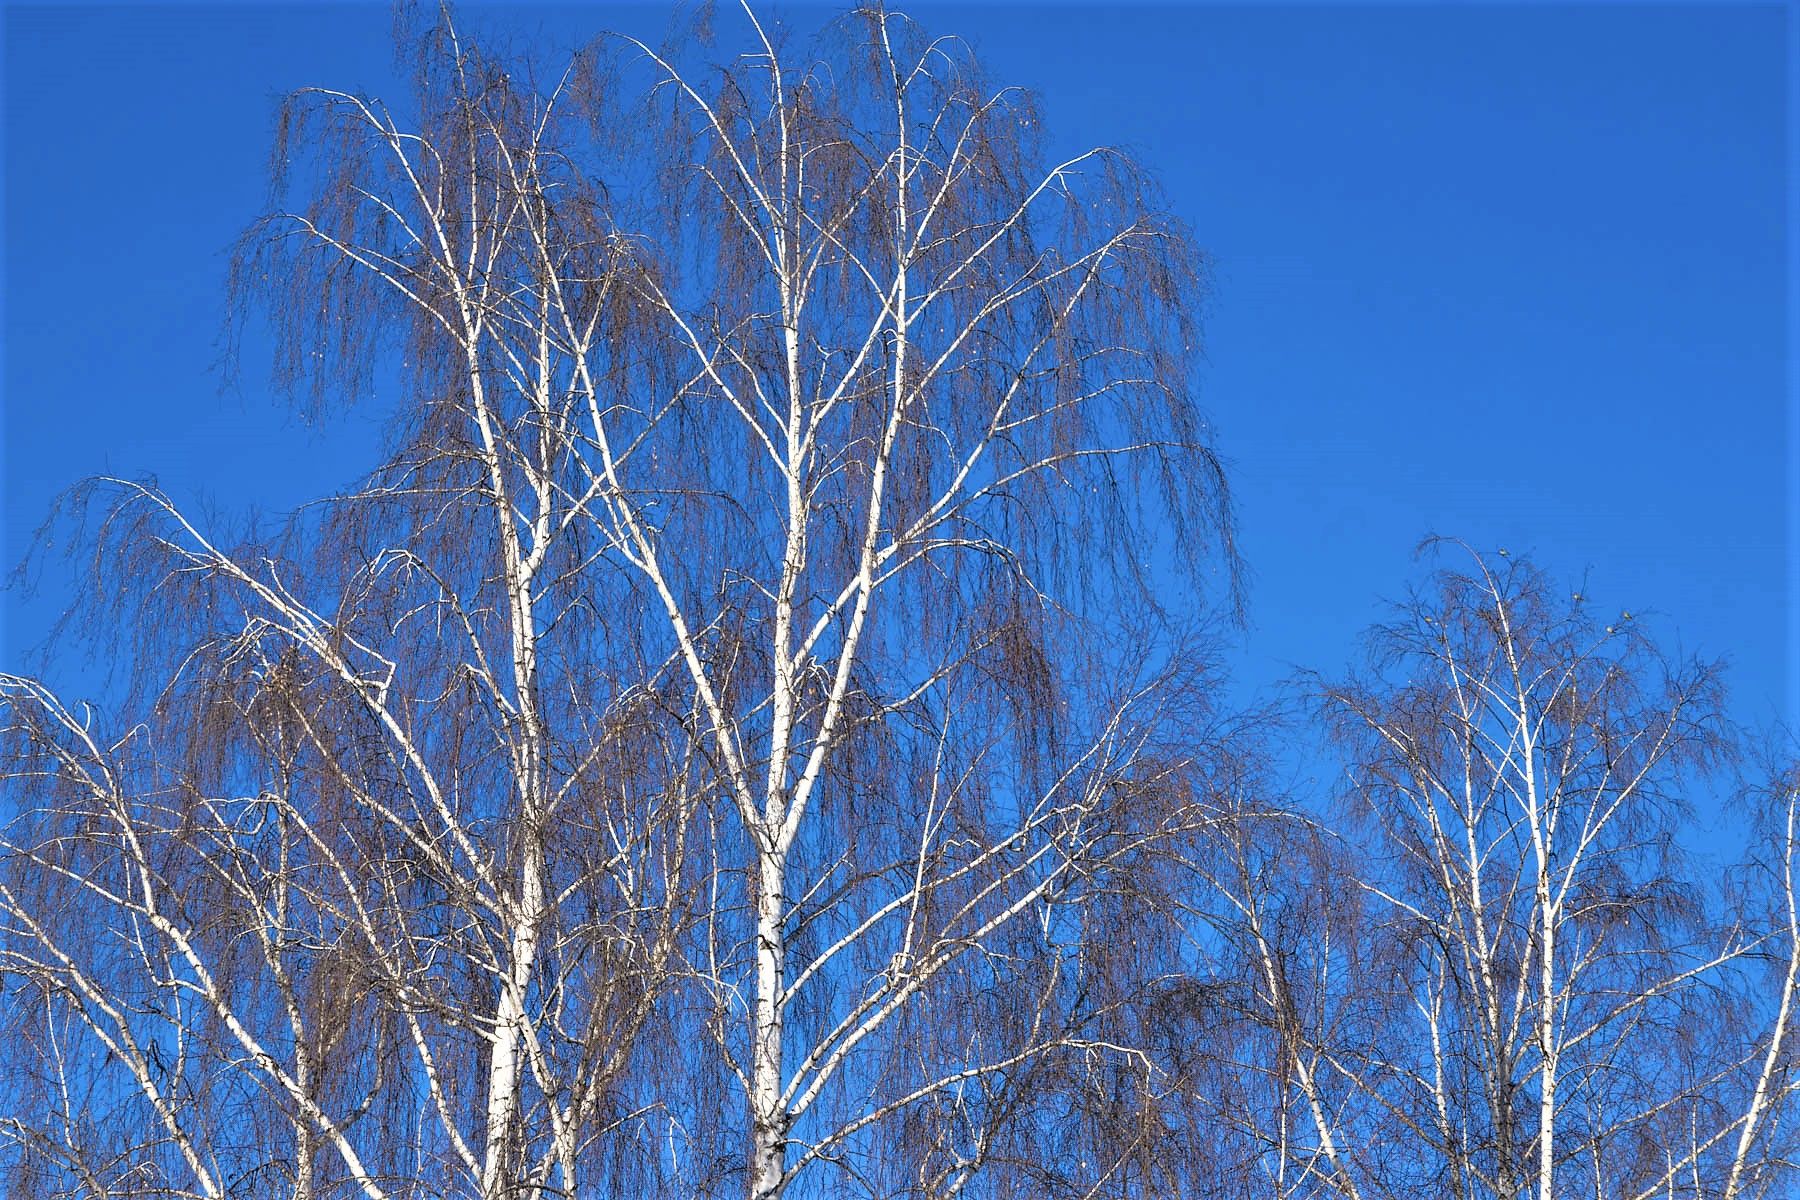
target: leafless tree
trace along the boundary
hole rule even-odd
[[[735,1086],[725,1121],[749,1133],[749,1194],[774,1198],[810,1169],[830,1168],[833,1188],[954,1196],[983,1168],[1046,1189],[1099,1187],[1116,1161],[1052,1162],[1005,1139],[1040,1135],[1046,1072],[1131,1057],[1101,1033],[1110,1003],[1087,961],[1104,944],[1094,923],[1143,863],[1206,819],[1181,782],[1176,736],[1189,715],[1181,654],[1153,643],[1120,670],[1121,615],[1146,612],[1152,556],[1197,577],[1206,533],[1224,529],[1219,479],[1189,393],[1195,256],[1132,165],[1110,151],[1045,162],[1027,98],[987,84],[961,45],[924,38],[907,20],[869,9],[832,31],[822,52],[796,57],[752,19],[757,49],[707,77],[647,48],[660,148],[641,147],[675,203],[650,242],[671,270],[643,277],[638,297],[682,355],[627,463],[608,456],[623,436],[598,433],[602,535],[656,598],[657,639],[684,663],[726,803],[713,847],[717,897],[692,958],[698,1009]]]
[[[75,504],[91,521],[95,586],[132,630],[134,697],[111,719],[67,706],[39,681],[5,676],[10,782],[27,809],[7,830],[0,903],[16,1087],[3,1119],[39,1195],[623,1195],[651,1185],[705,1194],[1126,1194],[1150,1188],[1157,1067],[1131,1036],[1146,974],[1165,973],[1180,860],[1216,816],[1193,783],[1210,711],[1170,586],[1234,596],[1228,512],[1191,389],[1198,259],[1138,169],[1111,150],[1047,159],[1030,99],[987,82],[965,47],[869,8],[797,51],[746,9],[751,51],[718,67],[694,66],[703,46],[605,40],[553,75],[476,49],[441,12],[409,33],[417,86],[406,109],[323,88],[289,101],[275,149],[279,209],[246,237],[237,279],[274,317],[283,381],[318,406],[392,392],[391,458],[362,485],[265,536],[228,544],[149,485],[108,480]]]
[[[1714,669],[1664,657],[1628,613],[1605,623],[1580,596],[1566,601],[1528,564],[1472,557],[1473,570],[1438,574],[1432,588],[1376,634],[1372,675],[1323,690],[1324,710],[1347,756],[1355,818],[1328,874],[1307,887],[1292,862],[1224,881],[1272,1045],[1251,1060],[1279,1078],[1287,1098],[1262,1125],[1270,1172],[1286,1195],[1592,1198],[1596,1200],[1776,1195],[1794,1179],[1788,1150],[1795,1088],[1794,789],[1779,787],[1773,857],[1727,888],[1700,877],[1680,852],[1681,825],[1697,796],[1715,800],[1730,788],[1715,770],[1730,742]],[[1238,862],[1267,856],[1239,835]]]
[[[682,730],[681,691],[585,582],[598,560],[584,499],[564,489],[580,453],[569,425],[581,401],[556,374],[577,354],[559,340],[570,308],[623,341],[634,332],[612,299],[633,267],[579,204],[554,217],[546,199],[561,182],[546,105],[452,43],[422,53],[415,128],[402,134],[383,108],[343,93],[307,92],[289,103],[275,157],[311,195],[253,231],[241,266],[248,284],[270,288],[295,382],[368,384],[377,353],[399,336],[410,400],[396,418],[395,456],[367,482],[270,538],[226,546],[147,484],[105,480],[75,501],[98,522],[93,586],[136,628],[135,695],[111,733],[31,679],[4,676],[13,779],[32,808],[7,831],[6,966],[28,985],[8,1009],[41,1052],[22,1065],[51,1120],[8,1116],[13,1136],[77,1190],[99,1194],[512,1195],[610,1178],[615,1164],[593,1148],[635,1111],[617,1085],[678,956],[689,896],[687,836],[699,826],[710,775]]]

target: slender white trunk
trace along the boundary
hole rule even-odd
[[[752,1154],[749,1194],[752,1200],[771,1200],[781,1194],[786,1166],[787,1116],[782,1099],[783,1004],[781,994],[784,982],[785,936],[785,854],[767,847],[761,856],[757,902],[757,990],[753,1032],[752,1077]]]
[[[1272,949],[1264,937],[1259,920],[1252,913],[1252,926],[1271,1007],[1281,1024],[1300,1091],[1307,1104],[1320,1149],[1328,1162],[1331,1174],[1349,1200],[1362,1200],[1353,1180],[1342,1161],[1333,1130],[1333,1122],[1326,1112],[1317,1081],[1307,1057],[1307,1048],[1301,1035],[1297,1006],[1284,974],[1277,966]],[[1284,1170],[1286,1153],[1279,1158]]]
[[[1557,994],[1555,980],[1555,958],[1560,903],[1551,893],[1551,846],[1555,833],[1554,813],[1548,807],[1551,801],[1539,789],[1534,736],[1527,717],[1530,708],[1522,688],[1518,695],[1519,726],[1525,775],[1527,815],[1531,825],[1535,863],[1534,908],[1540,936],[1539,989],[1537,1032],[1540,1056],[1540,1082],[1538,1112],[1537,1200],[1554,1200],[1556,1094],[1559,1062],[1556,1025]]]
[[[1721,1200],[1736,1200],[1740,1192],[1746,1166],[1761,1123],[1769,1108],[1772,1088],[1800,986],[1800,912],[1794,887],[1794,864],[1796,845],[1796,817],[1800,810],[1800,798],[1790,798],[1787,813],[1783,868],[1788,946],[1788,959],[1768,1045],[1752,1096],[1745,1112]]]
[[[528,855],[523,872],[520,902],[524,915],[515,929],[497,1000],[487,1108],[486,1154],[483,1169],[482,1192],[485,1200],[498,1200],[508,1192],[504,1177],[511,1128],[517,1113],[521,1086],[520,1053],[525,1017],[524,1000],[534,963],[543,904],[542,881],[535,855]]]
[[[1552,774],[1549,794],[1540,786],[1530,690],[1520,663],[1505,605],[1498,603],[1496,611],[1513,686],[1519,757],[1523,774],[1525,808],[1532,844],[1535,870],[1534,915],[1540,934],[1539,993],[1536,1031],[1540,1056],[1537,1186],[1538,1200],[1554,1200],[1556,1093],[1559,1056],[1556,1035],[1555,953],[1561,901],[1551,893],[1552,847],[1556,834],[1559,788]],[[1573,862],[1565,870],[1574,872]]]
[[[483,1200],[498,1200],[513,1193],[505,1178],[524,1080],[520,1061],[527,1021],[525,1004],[545,914],[544,879],[543,730],[536,704],[537,629],[534,574],[548,546],[550,511],[546,464],[527,476],[536,502],[529,553],[521,544],[477,355],[475,326],[464,316],[469,333],[467,363],[473,403],[491,487],[507,588],[512,639],[512,668],[519,738],[513,748],[519,873],[516,908],[508,914],[512,928],[497,990],[486,1112],[486,1145],[482,1175]],[[537,411],[547,409],[549,352],[547,341],[540,335]]]
[[[1555,1039],[1555,1019],[1554,962],[1556,922],[1548,891],[1547,879],[1540,878],[1539,899],[1542,927],[1542,955],[1540,967],[1540,993],[1539,1034],[1541,1050],[1541,1078],[1538,1139],[1539,1161],[1538,1168],[1539,1200],[1553,1200],[1556,1100],[1557,1077],[1559,1057]]]

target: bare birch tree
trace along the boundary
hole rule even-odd
[[[1359,894],[1333,906],[1297,905],[1293,869],[1220,882],[1236,909],[1258,1006],[1278,1038],[1257,1060],[1279,1076],[1290,1099],[1264,1127],[1274,1172],[1291,1195],[1517,1197],[1623,1200],[1779,1194],[1794,1178],[1783,1151],[1794,1098],[1795,966],[1792,788],[1779,789],[1780,829],[1749,893],[1702,880],[1678,850],[1679,827],[1694,798],[1728,790],[1715,768],[1727,742],[1716,675],[1708,665],[1665,659],[1627,613],[1606,624],[1578,596],[1565,603],[1529,565],[1473,559],[1473,571],[1440,573],[1432,589],[1376,634],[1373,676],[1324,691],[1325,708],[1347,753],[1360,843],[1315,890]]]
[[[1176,740],[1192,711],[1181,654],[1147,638],[1132,665],[1117,634],[1155,634],[1151,560],[1193,579],[1224,526],[1221,485],[1190,390],[1196,256],[1134,166],[1110,150],[1045,160],[1028,98],[990,85],[959,43],[925,38],[909,21],[873,8],[848,18],[813,55],[795,54],[751,16],[756,48],[714,74],[638,45],[653,74],[657,161],[670,218],[654,236],[660,260],[686,269],[642,280],[640,301],[682,353],[679,386],[627,434],[616,404],[595,427],[597,487],[608,497],[601,535],[656,596],[657,643],[682,659],[726,804],[712,846],[717,896],[692,959],[698,1007],[733,1084],[723,1122],[748,1134],[748,1194],[768,1200],[821,1169],[832,1193],[956,1195],[987,1169],[1046,1193],[1104,1187],[1120,1156],[1047,1162],[1041,1147],[1050,1078],[1132,1060],[1104,1031],[1127,992],[1096,957],[1134,936],[1126,902],[1150,862],[1206,820],[1184,783]]]
[[[799,54],[746,9],[750,53],[708,70],[689,46],[606,41],[552,75],[479,51],[441,13],[412,32],[416,93],[403,109],[324,88],[291,99],[274,150],[280,208],[245,239],[239,282],[274,314],[283,380],[319,406],[394,389],[393,457],[358,490],[305,513],[277,535],[227,544],[149,485],[112,482],[93,491],[97,585],[139,631],[133,701],[111,720],[68,706],[35,680],[6,676],[11,781],[29,808],[8,830],[1,911],[19,1096],[4,1121],[43,1195],[625,1195],[651,1178],[703,1194],[1099,1194],[1143,1190],[1154,1070],[1124,1020],[1171,930],[1169,866],[1211,818],[1190,782],[1205,696],[1158,589],[1234,579],[1223,485],[1191,393],[1198,258],[1141,173],[1111,150],[1049,158],[1028,97],[987,83],[966,49],[874,8],[851,15]]]
[[[620,1081],[678,957],[690,894],[688,834],[699,826],[712,773],[684,732],[685,681],[617,608],[590,509],[606,502],[580,462],[596,392],[575,383],[610,369],[610,350],[637,336],[625,276],[640,271],[564,150],[562,114],[443,27],[421,33],[411,125],[366,98],[324,90],[296,95],[284,111],[275,160],[293,203],[250,233],[240,267],[246,288],[272,301],[288,380],[318,400],[356,399],[376,381],[404,380],[392,458],[360,489],[304,514],[277,537],[226,546],[149,485],[108,481],[88,493],[100,521],[94,583],[138,630],[132,704],[106,726],[26,678],[5,677],[13,781],[32,807],[7,833],[5,969],[27,986],[11,998],[40,1119],[6,1121],[36,1165],[83,1194],[520,1195],[632,1186],[638,1167],[609,1151],[609,1135],[644,1107]]]

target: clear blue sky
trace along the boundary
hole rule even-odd
[[[912,10],[936,30],[968,36],[1001,79],[1038,90],[1058,142],[1124,144],[1153,166],[1216,266],[1203,389],[1235,481],[1251,578],[1251,622],[1237,662],[1249,685],[1276,679],[1295,664],[1334,670],[1350,660],[1357,634],[1419,574],[1411,550],[1429,532],[1528,553],[1605,605],[1660,612],[1662,632],[1685,648],[1731,659],[1740,715],[1759,724],[1796,716],[1789,584],[1788,194],[1784,57],[1792,39],[1781,6],[1409,6],[979,7],[935,2]],[[232,513],[252,503],[279,510],[343,484],[371,461],[372,413],[311,429],[273,406],[252,363],[241,395],[221,397],[216,373],[227,245],[264,202],[263,162],[278,94],[305,83],[393,91],[384,5],[218,6],[8,7],[5,14],[5,561],[15,562],[57,491],[89,472],[155,473],[177,497]],[[605,26],[657,33],[663,10],[513,6],[500,19],[566,46]],[[15,667],[48,627],[49,604],[7,596],[0,666]],[[817,21],[822,9],[791,9],[796,24]]]

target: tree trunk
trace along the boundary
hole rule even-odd
[[[773,1200],[782,1193],[786,1163],[787,1117],[782,1100],[783,999],[785,944],[785,854],[767,848],[761,853],[757,902],[757,990],[753,1032],[752,1097],[753,1121],[748,1193],[752,1200]]]

